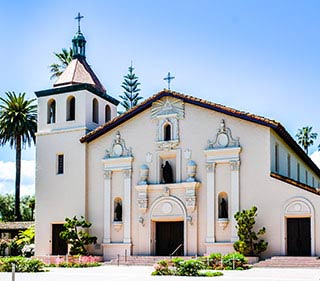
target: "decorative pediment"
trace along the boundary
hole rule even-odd
[[[239,137],[238,137],[234,139],[232,136],[231,130],[225,126],[225,122],[224,119],[222,119],[220,125],[220,127],[217,132],[214,140],[208,140],[207,148],[206,149],[222,148],[229,147],[240,147]]]
[[[116,136],[111,145],[111,146],[110,150],[106,150],[106,154],[104,158],[123,157],[131,157],[132,155],[132,151],[131,147],[127,148],[126,145],[125,141],[121,136],[119,131],[117,131]]]
[[[175,117],[179,119],[183,119],[184,117],[184,103],[182,100],[170,97],[166,97],[161,99],[154,102],[153,102],[151,110],[151,117],[152,119],[159,118],[165,118],[165,117],[174,115]]]

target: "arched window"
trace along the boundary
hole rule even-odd
[[[99,107],[98,109],[99,105],[97,99],[94,98],[92,104],[92,121],[95,123],[99,123]]]
[[[220,194],[219,192],[218,198],[219,214],[218,212],[219,218],[220,219],[224,219],[228,218],[228,196],[226,192],[221,192]]]
[[[106,105],[105,108],[105,122],[108,122],[111,118],[111,110],[109,105]]]
[[[70,121],[75,120],[75,97],[71,96],[72,97],[68,97],[67,102],[67,121]]]
[[[164,141],[170,141],[171,139],[171,125],[172,124],[169,123],[165,124],[164,129]]]
[[[56,122],[56,103],[54,99],[52,99],[48,101],[47,114],[47,122],[48,124],[52,124]]]
[[[117,197],[116,199],[115,197],[114,204],[114,221],[116,221],[121,222],[122,220],[122,202],[121,198]]]

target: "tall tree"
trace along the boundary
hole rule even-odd
[[[20,191],[21,169],[21,149],[26,146],[26,144],[30,145],[35,142],[35,135],[37,127],[37,115],[36,106],[34,103],[35,99],[27,100],[25,97],[25,93],[6,92],[6,98],[0,98],[0,145],[4,145],[8,143],[10,147],[16,149],[16,166],[15,189],[15,216],[16,220],[21,220],[20,203]]]
[[[313,145],[314,141],[317,137],[317,133],[313,133],[312,130],[312,126],[308,127],[308,126],[304,127],[300,128],[302,129],[298,129],[296,136],[297,139],[299,144],[300,144],[307,154],[308,154],[308,150],[309,146]]]
[[[124,108],[126,112],[138,104],[139,100],[140,100],[144,97],[139,96],[141,90],[139,87],[140,83],[138,81],[138,77],[133,73],[134,69],[132,65],[131,63],[131,65],[128,69],[128,74],[124,76],[124,80],[121,86],[122,87],[124,91],[124,95],[119,95],[122,100],[120,103]],[[124,112],[120,112],[118,113],[122,113]]]
[[[50,78],[51,79],[57,78],[61,75],[68,65],[72,60],[73,56],[73,51],[71,47],[69,50],[63,48],[61,53],[54,53],[55,57],[58,59],[58,63],[54,63],[50,65],[50,72],[53,73]]]

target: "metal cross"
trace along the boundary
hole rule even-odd
[[[84,19],[84,16],[81,16],[80,12],[79,12],[77,17],[74,18],[77,20],[78,20],[78,32],[80,32],[80,22],[83,17]]]
[[[171,76],[170,72],[169,71],[167,77],[163,78],[163,80],[167,80],[168,84],[168,88],[170,91],[170,86],[171,80],[175,79],[175,77]]]

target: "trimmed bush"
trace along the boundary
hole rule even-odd
[[[12,266],[14,263],[16,267],[15,270],[17,272],[44,272],[44,267],[46,266],[42,261],[33,258],[31,259],[23,257],[6,257],[4,258],[0,258],[0,272],[11,272],[12,270]]]
[[[160,260],[160,261],[153,265],[155,270],[155,271],[152,272],[152,275],[174,275],[174,272],[170,269],[169,268],[169,261],[167,260]]]
[[[226,254],[223,258],[223,265],[226,267],[231,267],[231,269],[239,267],[243,267],[243,265],[247,263],[247,259],[245,258],[243,254],[237,253],[228,253],[230,254]]]
[[[180,262],[176,270],[177,275],[184,276],[198,276],[198,271],[206,268],[206,265],[202,262],[198,260],[194,260],[190,259],[192,260],[187,260],[183,262]]]

